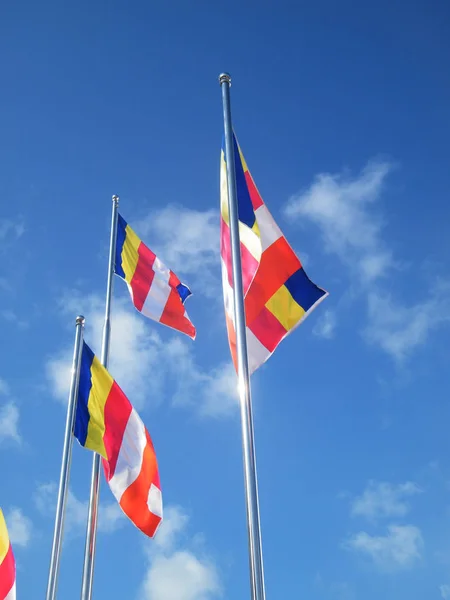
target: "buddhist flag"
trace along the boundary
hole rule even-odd
[[[286,240],[264,203],[256,187],[235,137],[233,135],[243,283],[244,291],[249,369],[251,374],[268,359],[282,340],[306,318],[306,316],[329,294],[312,282],[307,276],[300,261]],[[228,193],[225,150],[223,146],[221,156],[221,251],[223,287],[228,337],[233,360],[236,367],[236,336],[234,322],[233,282],[228,207]]]
[[[0,508],[0,600],[16,600],[16,574],[15,561],[4,517]]]
[[[115,273],[126,281],[135,307],[139,311],[147,317],[186,334],[195,340],[196,331],[186,312],[184,305],[185,300],[191,295],[190,289],[180,281],[173,271],[167,268],[155,254],[147,247],[119,214],[118,218],[115,263]]]
[[[124,512],[135,525],[149,537],[153,537],[162,519],[162,497],[156,455],[149,433],[135,410],[123,392],[86,343],[83,344],[74,434],[81,445],[100,454],[103,458],[103,465],[106,478],[113,493]]]

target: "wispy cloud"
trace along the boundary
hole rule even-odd
[[[334,335],[337,323],[336,313],[331,310],[325,310],[322,314],[318,319],[316,324],[313,329],[313,334],[321,338],[330,339],[334,337]]]
[[[10,309],[6,309],[1,311],[0,310],[0,315],[4,320],[17,326],[18,328],[23,330],[28,328],[29,325],[27,321],[19,317],[16,312]]]
[[[165,512],[165,517],[155,537],[153,546],[148,554],[150,562],[138,598],[142,600],[212,600],[222,595],[222,589],[217,568],[213,561],[199,548],[187,538],[186,531],[189,522],[189,518],[182,508],[168,506]],[[184,542],[179,541],[184,536]]]
[[[0,443],[8,440],[20,444],[22,440],[18,430],[19,420],[19,410],[16,404],[13,400],[8,399],[9,393],[9,387],[4,380],[0,379]],[[8,400],[4,400],[5,396]]]
[[[445,600],[449,600],[450,598],[450,585],[446,584],[442,584],[439,588],[441,595],[441,597]]]
[[[23,219],[20,216],[15,219],[0,219],[0,241],[6,240],[9,238],[18,239],[23,235],[25,231],[25,227]]]
[[[111,340],[111,357],[109,369],[137,409],[146,404],[157,404],[162,398],[171,400],[174,405],[195,406],[195,410],[202,416],[217,417],[233,414],[237,406],[236,395],[236,376],[229,362],[207,370],[201,369],[195,361],[193,343],[176,332],[165,341],[156,331],[158,324],[150,323],[135,311],[129,301],[115,301],[113,313],[113,332]],[[65,309],[75,314],[75,309],[81,309],[86,316],[86,340],[96,353],[100,353],[100,343],[104,317],[102,300],[97,296],[81,297],[76,293],[72,293],[65,303]],[[54,397],[66,403],[69,388],[72,350],[68,347],[60,356],[50,359],[46,365],[46,372]]]
[[[403,517],[409,512],[410,508],[408,501],[409,498],[420,493],[421,489],[414,482],[407,482],[397,485],[391,484],[387,482],[380,482],[370,481],[367,486],[362,495],[355,498],[352,503],[351,510],[351,514],[355,516],[362,516],[370,519],[374,519],[390,517]]]
[[[430,297],[426,300],[407,307],[395,301],[389,293],[372,291],[368,295],[368,311],[369,321],[364,333],[367,341],[380,347],[398,362],[402,362],[418,347],[424,344],[428,339],[432,331],[439,328],[442,324],[450,322],[450,286],[441,284],[431,289]]]
[[[351,537],[344,543],[344,547],[369,557],[377,567],[387,571],[412,568],[421,558],[424,543],[420,529],[412,525],[389,525],[387,529],[387,534],[379,536],[371,535],[364,531],[358,533]]]
[[[10,541],[13,546],[27,547],[29,544],[31,539],[33,528],[31,520],[25,516],[20,508],[12,507],[5,516],[5,519],[7,524]]]
[[[383,275],[393,263],[390,251],[386,248],[381,236],[383,222],[370,206],[379,198],[387,176],[393,167],[389,162],[371,161],[356,178],[346,174],[319,174],[308,190],[290,199],[285,209],[285,214],[291,219],[297,220],[307,218],[319,227],[326,249],[335,254],[344,262],[358,273],[363,280],[371,281]]]
[[[65,531],[73,536],[81,535],[85,533],[87,519],[88,505],[88,501],[82,501],[76,497],[73,492],[69,489],[67,500],[65,523]],[[113,533],[124,525],[126,518],[117,502],[100,502],[98,526],[98,531],[102,533]],[[34,500],[36,507],[43,516],[50,517],[54,516],[56,508],[57,490],[57,484],[53,482],[38,485],[34,496]]]
[[[319,174],[307,190],[291,198],[285,208],[285,214],[294,221],[308,219],[318,227],[326,250],[336,256],[348,269],[352,282],[367,299],[367,324],[363,331],[364,337],[369,344],[376,345],[398,362],[408,357],[427,340],[430,333],[442,324],[450,321],[450,284],[446,282],[422,287],[432,291],[423,299],[419,299],[407,306],[392,297],[388,287],[390,278],[394,271],[399,272],[399,262],[394,259],[392,251],[383,236],[385,220],[376,206],[386,186],[387,177],[393,170],[393,163],[371,160],[359,174],[352,176],[348,173],[340,174]],[[317,324],[316,332],[326,338],[328,332],[333,330],[324,318],[322,328]]]

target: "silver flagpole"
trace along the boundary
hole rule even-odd
[[[73,429],[74,425],[79,381],[80,363],[83,340],[83,329],[85,320],[83,316],[76,317],[76,327],[72,369],[64,439],[61,468],[59,488],[57,502],[54,533],[49,572],[46,600],[55,600],[56,595],[63,535],[65,512],[71,465],[73,441]]]
[[[96,542],[98,515],[101,457],[98,453],[94,453],[91,480],[91,485],[86,537],[82,582],[81,596],[81,600],[91,600],[92,596]],[[111,307],[115,261],[119,196],[114,195],[112,198],[112,211],[110,241],[108,270],[104,326],[103,331],[101,361],[102,365],[107,369],[108,364],[110,344],[111,322]]]
[[[244,298],[242,276],[236,180],[230,94],[231,76],[225,73],[220,75],[219,80],[222,91],[228,192],[228,203],[232,261],[234,303],[238,372],[238,384],[240,400],[243,454],[247,517],[249,552],[251,595],[252,600],[265,600],[265,590],[258,493],[251,395],[250,379],[248,363]]]

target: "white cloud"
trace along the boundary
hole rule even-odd
[[[179,548],[179,536],[185,532],[189,519],[180,507],[168,507],[165,512],[165,517],[153,541],[154,545],[149,553],[150,563],[145,576],[139,596],[139,600],[212,600],[221,596],[222,591],[218,571],[212,560],[198,551],[188,547]]]
[[[403,361],[412,351],[426,342],[431,332],[441,325],[450,321],[450,288],[442,284],[431,290],[431,296],[425,301],[406,307],[392,299],[391,295],[384,293],[372,292],[368,294],[368,309],[369,323],[364,333],[368,342],[378,346],[399,362]]]
[[[402,517],[406,515],[410,508],[406,499],[421,492],[420,488],[414,482],[406,482],[398,485],[394,485],[386,482],[378,482],[370,481],[362,495],[354,499],[351,509],[352,515],[365,517],[371,519],[386,517]]]
[[[166,265],[181,277],[180,273],[189,275],[189,281],[184,282],[190,286],[193,293],[201,287],[203,294],[216,296],[216,289],[220,282],[219,243],[219,210],[198,211],[175,205],[170,205],[158,211],[152,211],[148,216],[133,223],[133,228],[138,234],[153,250]]]
[[[450,585],[446,584],[442,584],[444,585],[440,585],[439,590],[440,588],[441,597],[445,600],[449,600],[450,598]]]
[[[13,401],[9,401],[9,402],[0,406],[0,442],[8,439],[21,444],[21,437],[18,430],[19,414],[19,409]]]
[[[65,523],[65,532],[74,536],[84,535],[86,529],[88,508],[88,501],[80,501],[70,489],[67,496]],[[112,533],[121,527],[124,523],[126,518],[120,507],[116,501],[112,502],[100,502],[99,510],[98,531],[102,533]],[[37,508],[44,516],[54,517],[56,508],[57,493],[58,487],[56,483],[52,482],[39,485],[34,496],[34,501]]]
[[[334,337],[334,333],[336,328],[337,321],[335,312],[331,310],[325,310],[322,314],[318,319],[316,324],[313,329],[313,334],[319,337],[326,339],[330,339]]]
[[[406,569],[413,567],[420,559],[423,546],[423,539],[420,529],[412,525],[389,525],[387,535],[383,536],[373,536],[363,531],[358,533],[351,537],[344,543],[344,547],[355,551],[367,556],[380,568],[385,570]]]
[[[384,245],[381,238],[382,220],[370,210],[370,206],[379,198],[386,178],[393,166],[386,162],[371,161],[357,177],[324,173],[317,176],[314,182],[308,190],[290,199],[285,209],[285,214],[291,219],[299,219],[307,217],[319,227],[327,250],[338,255],[343,262],[355,268],[363,281],[372,281],[384,274],[393,265],[390,251]]]
[[[175,405],[194,406],[201,416],[222,416],[233,413],[237,406],[236,395],[236,378],[230,362],[208,370],[201,370],[194,360],[194,343],[175,331],[165,342],[157,332],[157,328],[163,326],[143,318],[128,302],[115,300],[112,317],[111,356],[109,369],[134,406],[139,409],[146,403],[156,404],[164,397],[170,396]],[[99,357],[101,348],[100,343],[104,318],[102,301],[98,296],[80,297],[75,291],[64,302],[65,309],[75,314],[76,310],[81,310],[86,317],[86,341]],[[54,396],[63,402],[67,402],[70,381],[71,361],[72,352],[69,348],[58,357],[50,359],[46,365],[46,373]]]
[[[19,546],[24,547],[28,546],[31,538],[32,528],[32,521],[22,513],[21,509],[13,507],[5,516],[5,519],[7,524],[9,537],[13,547]]]
[[[216,571],[213,565],[201,560],[190,551],[178,551],[169,556],[160,555],[153,559],[152,565],[148,571],[143,587],[143,599],[148,600],[208,600],[212,598],[217,598],[220,593],[220,588]]]
[[[184,512],[182,508],[178,506],[169,506],[164,509],[164,518],[154,538],[154,543],[159,550],[164,551],[171,551],[173,548],[178,537],[185,529],[189,521],[188,515]]]

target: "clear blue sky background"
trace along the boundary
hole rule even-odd
[[[148,540],[118,513],[110,490],[103,484],[94,597],[98,599],[201,600],[248,599],[248,570],[239,419],[234,398],[222,304],[218,248],[219,158],[222,133],[221,97],[217,77],[222,70],[231,72],[234,125],[248,165],[265,201],[313,279],[331,295],[253,377],[256,439],[268,599],[379,600],[450,598],[449,322],[450,318],[448,141],[450,134],[450,11],[445,2],[235,2],[81,2],[4,2],[0,12],[1,92],[0,109],[0,321],[0,501],[9,525],[17,561],[18,598],[28,600],[44,597],[53,528],[55,488],[59,475],[67,393],[67,361],[70,356],[76,313],[87,315],[86,340],[99,354],[111,197],[120,194],[122,215],[194,292],[186,307],[199,332],[196,342],[145,319],[132,309],[124,282],[115,280],[112,371],[146,422],[159,457],[167,520],[155,541]],[[66,539],[63,551],[59,598],[79,598],[91,454],[75,445]]]

